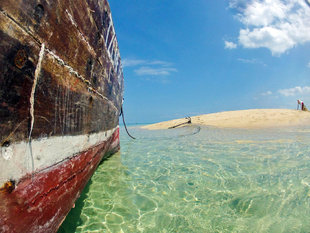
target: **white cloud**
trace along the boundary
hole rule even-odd
[[[122,66],[125,67],[135,66],[140,65],[146,63],[146,61],[145,60],[133,59],[128,59],[126,58],[122,60]]]
[[[307,67],[309,67],[310,69],[310,61],[307,65]]]
[[[276,20],[282,20],[285,18],[287,9],[284,3],[280,0],[267,0],[259,1],[255,0],[248,4],[243,13],[239,15],[240,19],[240,21],[246,25],[257,26],[267,26],[271,24]]]
[[[146,75],[159,76],[159,75],[164,76],[170,75],[173,72],[177,72],[177,69],[170,67],[155,67],[143,66],[139,68],[135,70],[134,70],[137,75],[142,76]]]
[[[167,76],[174,72],[177,72],[177,69],[173,67],[173,63],[168,62],[160,60],[153,60],[133,59],[124,59],[122,63],[124,67],[135,67],[134,71],[137,75],[142,76]],[[146,80],[150,80],[148,79],[146,78]]]
[[[225,42],[225,48],[228,49],[235,49],[237,46],[238,45],[232,42],[226,41]]]
[[[296,46],[310,41],[310,9],[304,0],[254,0],[250,1],[238,0],[230,0],[230,7],[238,10],[237,18],[244,24],[245,28],[241,29],[239,33],[239,44],[246,48],[267,48],[271,51],[273,55],[279,55]]]
[[[273,94],[271,91],[268,91],[260,94],[263,96],[269,96]]]
[[[268,66],[267,65],[259,60],[255,59],[250,59],[238,58],[237,60],[243,63],[250,64],[260,64],[264,66]]]
[[[301,95],[310,94],[310,86],[308,86],[302,87],[299,86],[295,87],[286,89],[282,89],[278,90],[279,93],[284,96],[289,97],[287,96],[292,96]]]
[[[272,27],[263,27],[261,28],[256,28],[252,30],[246,29],[244,29],[240,30],[239,39],[240,44],[241,44],[246,48],[259,48],[264,47],[270,49],[273,55],[279,55],[283,53],[287,50],[293,47],[297,43],[289,37],[286,32]]]
[[[157,60],[150,61],[141,59],[130,59],[126,58],[122,60],[122,63],[123,67],[130,67],[142,65],[156,65],[167,66],[171,66],[174,64],[165,61]]]
[[[165,61],[155,60],[153,61],[148,62],[145,64],[152,65],[161,65],[167,67],[167,66],[171,66],[174,64]]]
[[[248,63],[252,64],[256,63],[256,59],[248,59],[238,58],[237,60],[243,63]]]

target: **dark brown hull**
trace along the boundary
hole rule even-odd
[[[58,1],[10,0],[0,2],[0,143],[1,148],[0,161],[0,184],[1,190],[0,207],[0,231],[18,231],[29,224],[29,231],[40,231],[44,224],[51,225],[51,232],[56,231],[60,221],[68,212],[97,165],[104,155],[113,152],[119,147],[118,120],[122,103],[123,77],[118,47],[110,11],[107,1],[86,0],[80,1]],[[72,179],[75,185],[70,191],[65,187]],[[42,213],[48,209],[45,205],[53,209],[54,213]],[[41,195],[43,202],[32,199]],[[58,173],[59,177],[52,181],[48,181]],[[29,190],[37,190],[35,195]],[[57,198],[61,192],[63,199]],[[27,191],[28,195],[20,195]],[[22,218],[26,221],[16,221]]]

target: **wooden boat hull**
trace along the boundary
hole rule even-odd
[[[118,150],[119,140],[119,133],[118,129],[105,141],[100,143],[95,146],[51,167],[31,175],[27,175],[21,179],[17,187],[11,193],[4,191],[0,193],[0,198],[2,203],[0,207],[0,232],[40,232],[44,233],[51,232],[56,232],[65,217],[72,207],[95,170],[102,159],[104,155],[108,155]]]
[[[0,168],[0,232],[55,232],[79,195],[101,160],[119,149],[119,132],[118,123],[123,93],[123,76],[120,56],[108,2],[104,0],[63,1],[9,0],[0,2]]]

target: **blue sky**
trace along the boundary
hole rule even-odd
[[[109,0],[123,64],[125,82],[124,109],[128,123],[150,123],[184,117],[222,111],[261,108],[296,108],[296,99],[301,99],[310,106],[310,8],[304,0],[215,0],[196,0],[192,1],[184,0]]]

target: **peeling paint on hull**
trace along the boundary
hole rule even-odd
[[[56,232],[65,217],[70,210],[91,176],[104,156],[106,156],[118,150],[119,140],[119,130],[116,130],[112,136],[107,140],[58,164],[46,170],[38,172],[32,176],[28,175],[22,178],[20,182],[15,189],[11,193],[1,192],[0,197],[2,204],[0,207],[0,232]]]
[[[119,149],[119,117],[123,96],[123,74],[119,50],[109,6],[107,0],[58,1],[16,0],[0,1],[0,174],[0,232],[55,232],[71,208],[103,157],[110,155]]]

